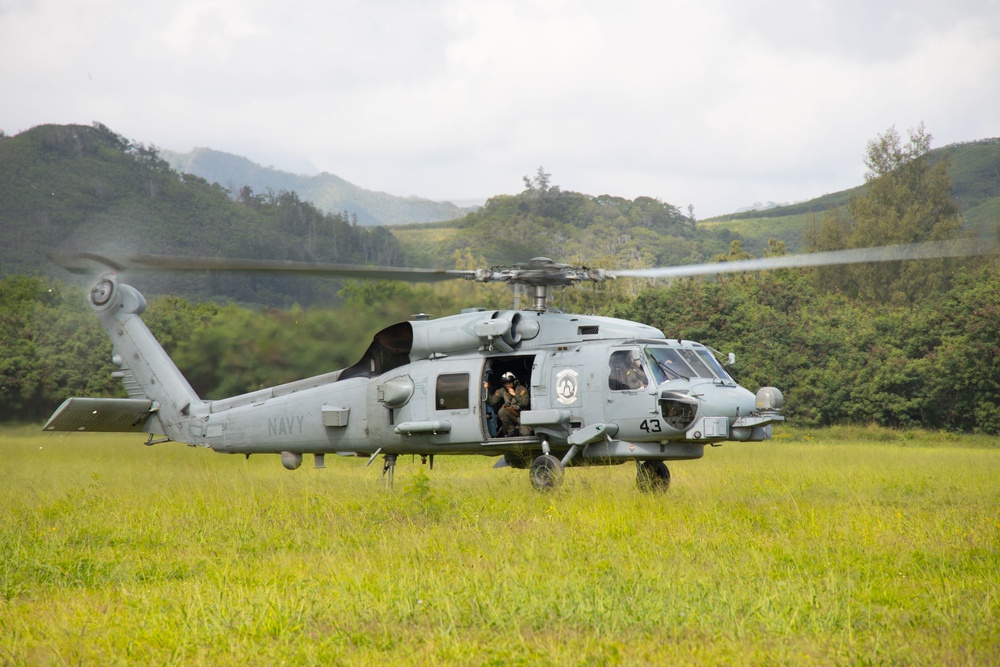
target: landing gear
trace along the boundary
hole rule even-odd
[[[382,475],[386,482],[386,488],[392,488],[395,467],[398,455],[394,453],[386,453],[384,456],[384,461]],[[381,446],[369,457],[366,467],[370,465],[382,451]]]
[[[382,476],[386,479],[386,484],[387,488],[391,488],[393,484],[394,472],[397,458],[397,454],[384,454],[384,461]]]
[[[668,489],[670,482],[670,472],[664,462],[660,461],[644,461],[642,462],[637,462],[637,485],[640,491],[655,492],[662,492]]]
[[[560,460],[550,454],[543,454],[534,459],[530,466],[529,472],[531,483],[534,489],[544,491],[552,489],[560,485],[563,479],[564,470]]]

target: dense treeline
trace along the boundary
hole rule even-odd
[[[672,337],[697,340],[737,356],[736,379],[752,390],[764,385],[778,386],[786,395],[786,414],[796,424],[872,423],[892,427],[916,426],[998,434],[1000,425],[1000,264],[997,259],[959,271],[950,289],[918,303],[890,307],[826,291],[816,284],[815,271],[787,270],[761,274],[754,279],[686,280],[642,291],[637,298],[609,307],[610,300],[592,299],[599,310],[653,325]],[[458,296],[464,285],[443,294],[403,287],[387,293],[359,282],[343,308],[252,311],[235,305],[197,304],[175,297],[152,299],[144,319],[203,397],[217,398],[344,367],[358,359],[375,331],[390,322],[408,317],[415,303],[427,305],[433,314],[444,315],[467,303]],[[86,305],[82,289],[36,278],[10,277],[0,284],[0,420],[42,419],[70,395],[122,395],[120,386],[110,376],[111,343]]]

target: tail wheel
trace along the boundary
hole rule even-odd
[[[534,459],[530,467],[529,472],[531,483],[534,489],[541,491],[549,490],[558,486],[562,483],[564,470],[560,460],[549,454],[544,454]]]
[[[637,476],[637,486],[642,491],[656,492],[657,491],[665,491],[669,488],[670,482],[670,473],[665,463],[661,461],[646,461],[638,463]]]

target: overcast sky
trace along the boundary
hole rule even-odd
[[[435,199],[466,200],[518,192],[541,165],[564,190],[628,197],[651,196],[706,217],[764,201],[793,202],[861,184],[865,144],[893,125],[903,135],[923,120],[935,146],[1000,136],[1000,0],[752,0],[644,1],[536,0],[285,0],[0,0],[0,129],[11,135],[43,123],[102,123],[131,140],[181,152],[206,146],[297,172],[328,171],[365,188]]]

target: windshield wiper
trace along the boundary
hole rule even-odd
[[[657,360],[656,361],[657,366],[667,375],[670,376],[671,375],[675,377],[670,379],[682,379],[690,381],[690,378],[686,377],[670,366],[661,361]]]

